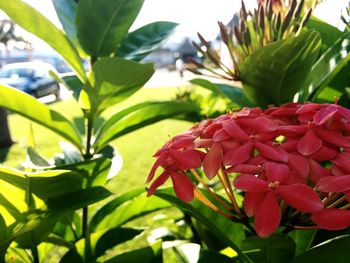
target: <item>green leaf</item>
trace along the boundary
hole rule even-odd
[[[93,187],[86,189],[67,194],[52,198],[48,199],[46,203],[47,207],[48,207],[49,211],[52,211],[61,213],[74,211],[87,206],[98,202],[112,195],[108,190],[103,187],[97,186],[99,187]]]
[[[205,79],[196,78],[191,80],[190,79],[190,83],[200,86],[213,92],[223,97],[226,97],[234,103],[238,105],[240,107],[249,107],[253,106],[253,105],[246,96],[242,88],[240,88],[228,85],[219,83],[213,83]]]
[[[81,136],[74,125],[71,122],[58,112],[55,111],[49,108],[45,105],[41,103],[33,97],[25,93],[10,87],[4,85],[0,85],[0,106],[17,113],[45,127],[58,134],[70,142],[74,145],[79,149],[83,149],[82,143]]]
[[[115,50],[124,38],[137,16],[143,4],[144,0],[135,0],[131,1],[121,0],[101,0],[97,1],[93,0],[80,0],[77,8],[76,19],[77,33],[80,44],[87,54],[98,57],[107,56],[114,52]]]
[[[312,16],[309,20],[306,26],[308,29],[312,29],[317,31],[320,34],[322,42],[322,50],[325,50],[336,42],[343,34],[344,33],[335,27],[316,17]]]
[[[74,249],[70,250],[63,256],[59,262],[62,263],[84,263],[84,261],[83,259],[78,252]]]
[[[52,0],[53,5],[56,11],[56,13],[61,23],[66,34],[70,41],[71,41],[82,56],[86,56],[86,55],[81,48],[77,36],[77,30],[75,26],[75,17],[77,6],[76,2],[71,0]]]
[[[49,162],[43,157],[34,149],[32,147],[28,147],[27,150],[27,156],[32,164],[38,167],[49,167],[51,166]]]
[[[215,262],[220,263],[232,263],[233,261],[233,259],[225,255],[219,253],[215,251],[209,250],[204,250],[202,251],[201,251],[198,263],[211,263]]]
[[[305,80],[318,56],[321,44],[320,35],[314,31],[307,31],[299,36],[289,38],[285,40],[277,41],[264,47],[259,49],[249,56],[242,67],[241,74],[241,79],[243,83],[243,88],[249,99],[258,106],[265,107],[271,104],[279,105],[283,103],[291,102]]]
[[[329,240],[312,248],[304,253],[296,257],[292,262],[295,263],[303,263],[316,262],[320,263],[337,262],[346,262],[346,259],[350,258],[350,253],[349,246],[350,242],[350,238],[349,234],[344,236],[340,236]]]
[[[92,89],[87,88],[87,92],[90,96],[91,104],[93,105],[93,109],[102,111],[108,107],[122,101],[129,97],[142,87],[151,77],[154,73],[153,64],[149,63],[145,64],[141,64],[133,61],[129,61],[121,58],[102,58],[93,65],[92,72],[89,78]]]
[[[300,91],[299,100],[302,102],[311,99],[311,95],[315,99],[327,86],[336,75],[345,67],[346,67],[350,60],[350,32],[348,32],[339,39],[323,54],[312,68],[307,78],[301,87]]]
[[[60,76],[54,72],[53,71],[49,71],[50,75],[59,83],[63,84],[72,94],[75,100],[78,101],[79,101],[79,99],[80,93],[83,88],[83,84],[79,78],[75,73],[70,73],[60,74]]]
[[[216,235],[224,242],[238,253],[240,257],[248,262],[251,262],[249,258],[240,251],[239,245],[244,238],[243,225],[234,222],[219,214],[215,212],[211,209],[206,206],[196,199],[190,203],[186,203],[177,198],[173,192],[172,188],[165,188],[167,189],[162,189],[155,192],[155,195],[175,205],[185,212],[197,219],[200,222],[205,225]]]
[[[162,21],[160,22],[155,22],[144,26],[128,34],[126,38],[123,41],[120,47],[116,50],[115,55],[127,59],[137,61],[141,61],[145,57],[160,47],[169,37],[174,31],[178,24],[171,22]]]
[[[140,234],[144,231],[130,228],[123,228],[117,227],[119,228],[113,228],[106,231],[103,231],[103,234],[95,233],[92,235],[92,243],[95,243],[94,250],[94,256],[97,257],[102,256],[107,250],[112,248],[122,243],[132,239]],[[98,235],[97,241],[94,242],[95,237],[94,235]]]
[[[133,262],[152,263],[161,263],[162,261],[162,243],[163,242],[159,241],[151,245],[151,246],[143,248],[130,251],[116,256],[104,262],[107,263],[129,263]]]
[[[98,159],[87,160],[87,161],[71,164],[70,165],[58,166],[57,169],[61,169],[74,171],[80,174],[84,177],[86,182],[85,183],[84,187],[87,188],[95,186],[103,186],[106,184],[107,180],[107,176],[111,167],[111,162],[109,159],[103,158],[96,158]]]
[[[80,174],[68,171],[58,170],[52,171],[48,171],[32,173],[27,173],[12,169],[0,168],[0,179],[9,183],[19,188],[29,192],[28,194],[35,194],[40,198],[44,200],[57,196],[80,190],[82,186],[82,177]]]
[[[18,246],[25,249],[29,249],[33,247],[38,245],[46,239],[51,231],[53,230],[54,226],[58,220],[59,216],[56,214],[49,214],[40,211],[36,216],[33,211],[31,215],[29,216],[30,220],[40,220],[40,224],[36,227],[35,228],[20,235],[14,239]],[[37,217],[36,219],[34,218]]]
[[[286,235],[280,234],[274,234],[267,238],[261,238],[256,236],[250,237],[244,240],[241,245],[241,249],[255,262],[264,263],[283,263],[290,262],[294,258],[295,252],[295,244],[293,240]]]
[[[110,117],[102,126],[96,136],[96,147],[100,149],[114,139],[138,129],[165,119],[188,113],[193,113],[199,111],[198,107],[194,104],[182,102],[168,101],[163,102],[150,102],[138,104],[124,110]]]
[[[85,72],[82,65],[81,60],[75,48],[64,34],[51,22],[41,14],[32,7],[24,2],[20,0],[12,0],[10,1],[0,1],[0,7],[14,22],[22,27],[26,30],[35,35],[44,41],[59,53],[72,67],[76,71],[82,81],[86,79]]]
[[[105,209],[105,205],[101,210],[105,212],[102,220],[96,225],[96,221],[91,223],[91,228],[98,230],[108,229],[120,226],[125,223],[134,219],[145,215],[158,210],[169,207],[170,205],[169,203],[159,198],[153,197],[147,197],[145,192],[137,197],[120,205],[113,211],[109,213],[110,209]],[[113,204],[115,205],[115,201]]]
[[[97,211],[95,215],[92,217],[90,225],[92,230],[94,230],[97,226],[105,217],[106,216],[111,213],[121,205],[126,202],[131,200],[143,193],[144,193],[145,189],[143,188],[139,188],[137,189],[131,190],[120,196],[112,200],[105,205]]]
[[[295,251],[296,256],[297,256],[302,253],[309,249],[311,246],[315,236],[317,230],[294,230],[288,234],[294,241],[296,245],[296,253]]]

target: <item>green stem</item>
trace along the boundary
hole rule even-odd
[[[38,251],[36,246],[35,246],[31,248],[32,255],[33,257],[33,261],[34,263],[38,263],[40,262],[39,257]]]

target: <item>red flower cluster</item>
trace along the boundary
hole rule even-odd
[[[173,183],[175,192],[181,200],[188,202],[194,198],[194,184],[185,173],[189,170],[202,167],[208,180],[214,179],[219,172],[227,174],[238,174],[233,181],[234,188],[245,192],[243,205],[246,216],[254,216],[255,229],[259,236],[268,236],[278,228],[285,211],[308,216],[310,222],[321,228],[331,230],[339,230],[350,226],[350,212],[349,208],[350,194],[350,111],[340,106],[332,104],[316,104],[312,103],[302,104],[291,103],[276,107],[270,107],[266,111],[256,108],[246,108],[234,113],[223,115],[217,118],[203,121],[185,133],[177,136],[163,146],[155,155],[157,159],[146,182],[153,181],[156,170],[161,166],[164,170],[153,182],[148,191],[149,196],[170,177]]]

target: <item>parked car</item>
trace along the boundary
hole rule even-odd
[[[37,98],[38,98],[53,94],[57,100],[60,99],[60,89],[59,85],[55,80],[49,73],[50,70],[56,72],[55,68],[50,64],[42,62],[24,62],[22,63],[14,63],[5,65],[1,68],[0,73],[0,83],[6,84],[29,94]]]

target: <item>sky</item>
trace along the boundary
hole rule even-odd
[[[234,13],[238,11],[240,7],[240,0],[146,0],[139,15],[131,29],[132,30],[151,22],[158,21],[169,21],[176,22],[180,24],[173,39],[175,41],[184,36],[195,36],[196,32],[201,32],[207,40],[214,39],[218,33],[217,21],[228,23],[231,19]],[[327,0],[321,4],[314,14],[319,17],[336,26],[339,20],[339,13],[341,8],[346,5],[348,0]],[[24,0],[42,13],[59,27],[61,27],[52,4],[51,0]],[[25,37],[36,47],[44,47],[43,43],[29,35],[25,34]],[[257,0],[245,0],[247,7],[253,7]],[[17,31],[22,34],[24,32]]]

